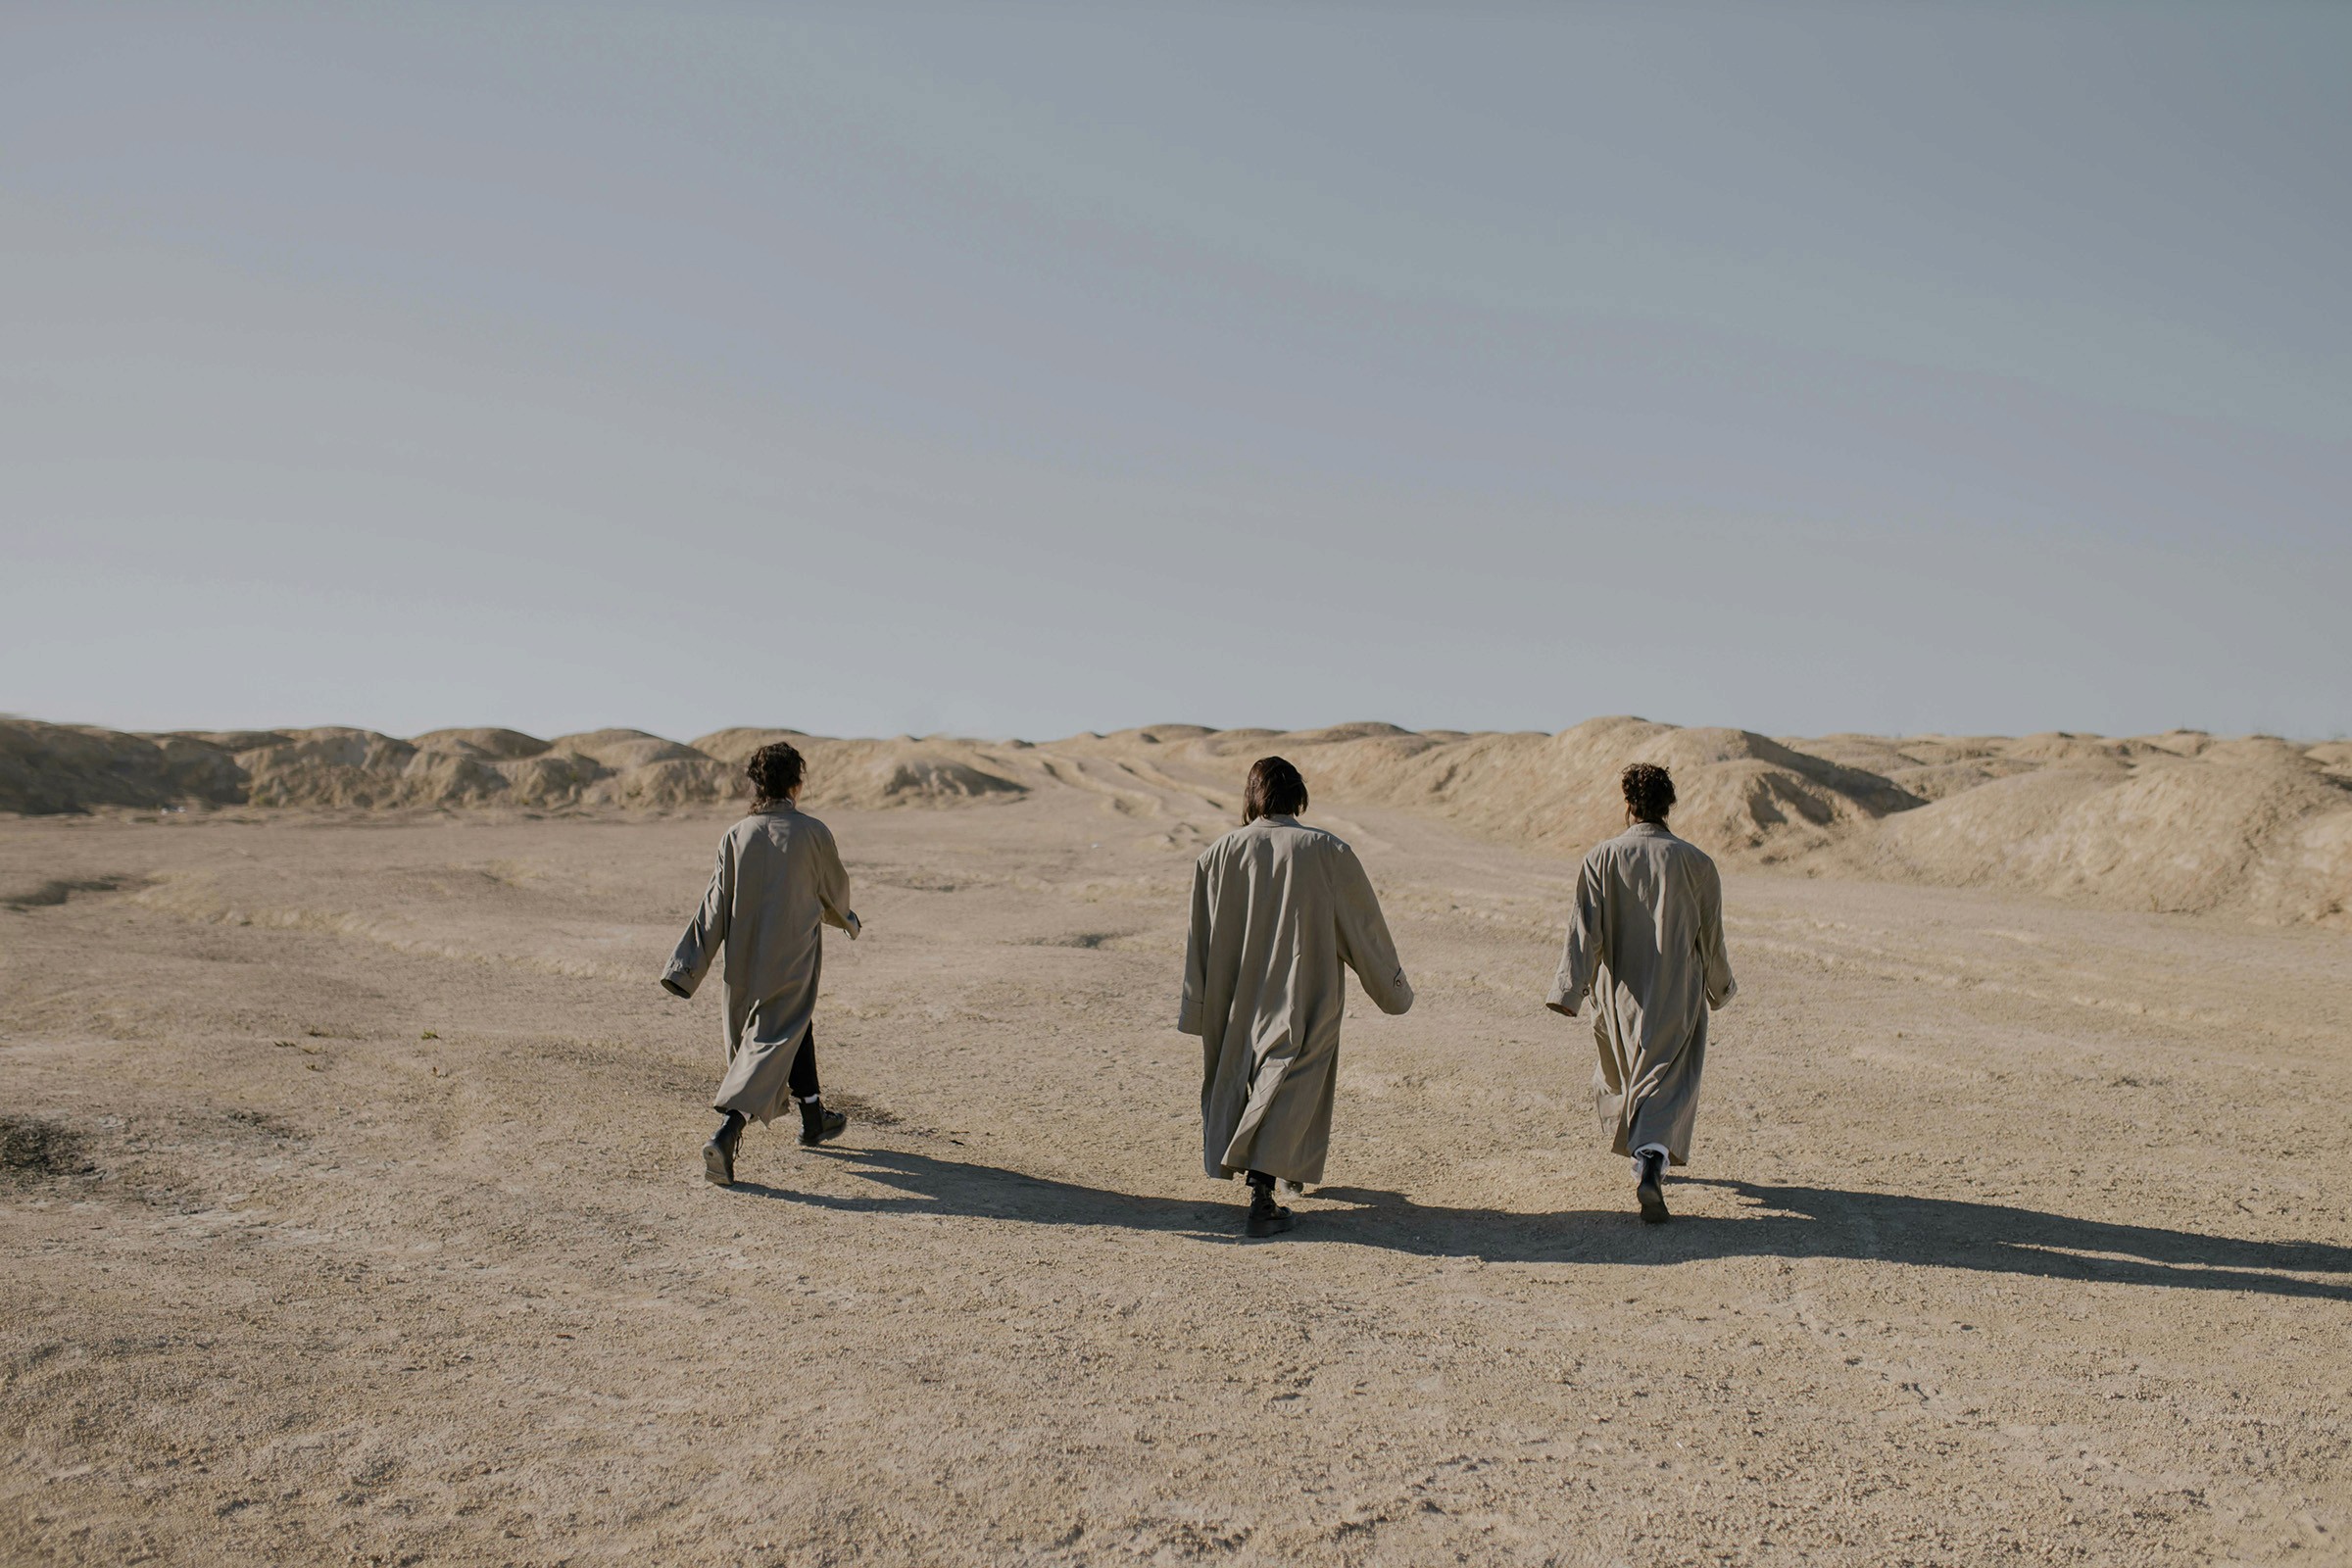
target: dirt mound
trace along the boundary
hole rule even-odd
[[[581,792],[580,804],[590,806],[611,805],[636,808],[670,809],[727,802],[744,794],[738,774],[723,763],[679,746],[675,755],[658,756],[647,761],[615,766]]]
[[[1385,805],[1429,811],[1503,840],[1575,854],[1622,827],[1618,772],[1633,760],[1666,764],[1678,783],[1675,828],[1730,864],[1780,865],[1901,880],[2023,890],[2128,908],[2225,912],[2263,922],[2352,922],[2352,742],[2304,747],[2271,736],[2221,739],[2193,730],[2121,739],[2057,731],[2024,737],[1838,735],[1783,741],[1732,728],[1681,728],[1624,716],[1592,719],[1556,735],[1418,733],[1371,723],[1297,732],[1158,726],[1056,742],[1046,750],[1109,758],[1237,798],[1250,760],[1284,754],[1301,768],[1318,803]]]
[[[606,777],[605,769],[591,759],[574,753],[550,751],[537,756],[494,763],[496,772],[507,781],[507,803],[525,808],[552,808],[578,804],[596,783]]]
[[[866,780],[881,799],[935,801],[1026,793],[1026,786],[963,760],[930,753],[920,752],[870,764]]]
[[[1178,739],[1180,726],[1158,726],[1061,744],[1122,757],[1239,795],[1249,762],[1265,754],[1284,755],[1301,768],[1316,799],[1335,804],[1379,804],[1433,811],[1500,838],[1575,852],[1622,828],[1623,803],[1617,777],[1629,761],[1656,761],[1673,768],[1680,793],[1676,826],[1713,853],[1767,863],[1806,853],[1889,812],[1917,807],[1921,801],[1876,773],[1797,751],[1761,735],[1731,729],[1685,729],[1630,717],[1593,719],[1562,733],[1416,733],[1386,724],[1354,723],[1302,732],[1228,731]]]
[[[473,804],[504,787],[490,766],[454,753],[423,752],[408,742],[361,729],[323,728],[289,732],[280,743],[235,754],[234,760],[246,775],[245,805],[266,807],[383,808],[449,804]]]
[[[2352,785],[2290,750],[2215,746],[2193,759],[2147,747],[2132,763],[2102,757],[2096,765],[2051,766],[1986,784],[1888,821],[1840,857],[1853,869],[1888,878],[2038,892],[2120,907],[2173,911],[2223,911],[2268,922],[2340,921],[2352,897]]]
[[[1278,752],[1301,767],[1318,804],[1382,806],[1428,811],[1498,839],[1574,855],[1622,827],[1618,773],[1633,760],[1666,764],[1677,780],[1676,829],[1728,862],[2034,892],[2137,909],[2225,912],[2259,921],[2352,923],[2352,742],[2303,746],[2269,735],[2222,739],[2195,730],[2124,738],[2082,735],[1773,738],[1735,728],[1686,728],[1613,715],[1554,733],[1416,732],[1370,720],[1297,732],[1160,724],[1036,745],[941,737],[845,740],[759,726],[720,730],[687,745],[636,729],[606,729],[544,740],[503,728],[442,729],[407,740],[355,728],[128,735],[81,726],[0,719],[0,809],[31,813],[172,807],[381,809],[666,810],[728,808],[748,796],[741,763],[763,743],[789,739],[808,760],[805,801],[812,809],[956,807],[1069,789],[1089,790],[1123,810],[1228,810],[1253,759]]]
[[[616,728],[558,737],[550,744],[553,750],[588,757],[609,770],[617,771],[663,761],[710,760],[694,748],[641,731]]]
[[[182,731],[149,737],[161,744],[175,740],[193,743],[217,751],[232,754],[289,743],[293,737],[289,732],[241,730],[237,731]]]
[[[845,740],[811,736],[790,729],[733,728],[698,738],[694,747],[738,768],[760,748],[775,741],[788,741],[802,753],[808,768],[801,802],[813,810],[830,807],[872,809],[903,806],[954,805],[986,799],[1010,799],[1025,795],[1044,774],[1035,763],[1016,760],[1019,752],[1032,749],[1017,744],[1000,747],[947,737]]]
[[[102,807],[156,808],[181,803],[223,804],[243,799],[241,778],[227,756],[191,738],[172,736],[151,738],[95,728],[0,718],[0,809],[28,813],[76,812]]]
[[[711,733],[691,742],[693,749],[739,768],[760,748],[777,741],[790,742],[807,755],[808,748],[838,743],[821,740],[797,730],[785,728],[736,727]]]
[[[1895,738],[1848,734],[1839,734],[1814,739],[1788,739],[1782,745],[1849,767],[1876,773],[1919,800],[1932,801],[2043,765],[2039,761],[2004,756],[2001,738],[1930,736]]]
[[[451,752],[484,760],[503,760],[532,758],[548,753],[552,743],[515,731],[499,728],[460,728],[439,730],[413,737],[411,742],[420,749]]]
[[[975,743],[938,738],[919,740],[902,737],[888,741],[836,741],[808,750],[810,776],[803,800],[813,808],[828,807],[877,808],[889,807],[956,805],[979,800],[1019,798],[1033,787],[1019,776],[1039,770],[1013,762]]]
[[[1844,760],[1865,761],[1931,805],[1896,816],[1836,850],[1823,863],[1878,877],[2036,892],[2125,908],[2227,912],[2257,921],[2352,923],[2352,747],[2338,741],[2307,747],[2273,736],[2219,738],[2202,731],[2178,730],[2121,739],[2053,731],[2025,737],[1835,737],[1789,743]]]
[[[444,730],[408,740],[355,728],[128,735],[99,729],[0,720],[0,809],[28,813],[75,812],[107,808],[231,807],[336,809],[446,808],[506,806],[534,809],[615,807],[665,809],[720,803],[738,794],[734,769],[690,748],[637,731],[602,731],[550,743],[507,729]]]
[[[716,732],[690,746],[639,730],[607,729],[543,740],[508,729],[444,729],[407,740],[358,728],[139,735],[13,719],[0,721],[0,810],[39,813],[194,806],[354,810],[504,807],[531,809],[677,809],[735,803],[749,795],[740,765],[760,744],[791,739],[809,759],[808,805],[874,808],[1017,798],[1052,775],[1021,758],[1025,746],[991,747],[952,738],[839,741],[787,730],[741,728]]]

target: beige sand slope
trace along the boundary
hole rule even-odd
[[[1080,791],[1128,815],[1163,813],[1170,794],[1229,808],[1250,759],[1278,750],[1299,763],[1320,800],[1424,811],[1502,843],[1572,855],[1617,829],[1617,771],[1634,760],[1671,765],[1682,793],[1676,827],[1732,864],[2031,892],[2141,910],[2226,913],[2271,923],[2345,923],[2352,904],[2352,744],[2300,746],[2266,736],[2225,741],[2192,731],[2120,740],[2075,735],[1791,739],[1606,716],[1555,734],[1418,732],[1368,721],[1298,733],[1160,725],[1034,745],[939,737],[843,741],[778,729],[729,728],[685,744],[623,728],[541,740],[510,730],[443,730],[406,740],[354,729],[140,735],[0,719],[0,810],[35,813],[116,808],[671,810],[722,806],[740,797],[740,762],[764,740],[789,737],[810,757],[812,808],[1000,804],[1036,792]]]

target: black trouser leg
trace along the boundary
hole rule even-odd
[[[798,1047],[788,1077],[788,1089],[799,1102],[802,1124],[801,1145],[812,1148],[838,1137],[846,1125],[846,1118],[840,1113],[827,1110],[820,1100],[814,1054],[812,1027]]]
[[[794,1058],[788,1076],[788,1089],[795,1098],[804,1101],[819,1096],[820,1090],[814,1053],[813,1026],[805,1033]]]

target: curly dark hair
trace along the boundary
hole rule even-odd
[[[791,744],[779,741],[762,746],[749,758],[744,771],[751,783],[757,801],[763,804],[782,802],[801,787],[806,772],[803,756]]]
[[[1262,758],[1253,764],[1248,778],[1245,794],[1245,824],[1266,815],[1296,815],[1307,808],[1309,797],[1303,778],[1293,764],[1279,756]]]
[[[1626,766],[1620,778],[1626,804],[1639,820],[1663,824],[1677,798],[1674,784],[1667,768],[1658,764],[1640,762]]]

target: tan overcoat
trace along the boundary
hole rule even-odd
[[[826,824],[785,804],[754,812],[734,825],[721,843],[710,888],[662,976],[662,984],[679,996],[692,996],[723,948],[722,1009],[728,1068],[713,1102],[714,1109],[740,1111],[767,1123],[786,1103],[791,1060],[811,1025],[821,972],[821,924],[831,924],[856,938],[861,926],[849,906],[849,879]]]
[[[1405,1013],[1414,1000],[1369,879],[1348,844],[1288,816],[1266,816],[1225,835],[1198,858],[1193,885],[1190,935],[1178,1028],[1203,1040],[1201,1104],[1205,1171],[1216,1178],[1256,1170],[1296,1185],[1321,1181],[1328,1147],[1345,999],[1343,964],[1354,970],[1366,994],[1387,1014]]]
[[[1737,992],[1724,942],[1720,876],[1709,856],[1658,824],[1641,822],[1590,852],[1583,863],[1562,958],[1546,1004],[1572,1016],[1589,991],[1598,1058],[1594,1079],[1595,1114],[1615,1152],[1624,1154],[1655,1143],[1667,1147],[1672,1164],[1687,1164],[1703,1068],[1709,1010],[1725,1005]]]

